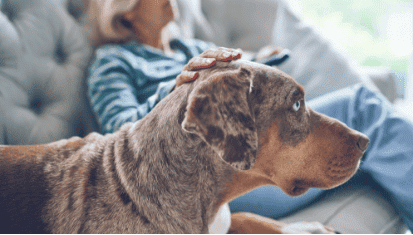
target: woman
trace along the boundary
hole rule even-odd
[[[105,18],[105,9],[117,23],[106,24],[101,20],[94,41],[96,45],[101,45],[97,51],[95,60],[91,68],[88,83],[88,93],[94,110],[98,115],[102,133],[115,132],[123,123],[137,121],[143,117],[163,98],[175,87],[196,78],[197,74],[196,70],[211,66],[218,60],[233,60],[242,57],[242,51],[216,47],[212,44],[192,39],[171,39],[171,22],[177,15],[175,0],[130,0],[124,9],[113,10],[116,1],[108,1],[98,8],[97,14]],[[409,228],[413,228],[413,171],[413,124],[398,114],[384,97],[362,85],[356,85],[327,95],[311,101],[307,104],[317,111],[338,119],[355,129],[369,136],[371,142],[360,167],[360,173],[368,173],[389,193],[390,199],[400,212]],[[297,198],[289,198],[276,187],[268,186],[254,190],[230,203],[232,208],[249,211],[274,218],[302,207],[322,194],[324,190],[314,189]],[[273,46],[260,52],[263,57],[279,52]],[[258,197],[262,203],[257,208],[244,206]],[[107,42],[124,42],[120,44],[103,44]]]
[[[198,69],[207,66],[211,66],[216,60],[229,60],[241,58],[242,52],[238,50],[223,48],[216,48],[214,44],[192,39],[171,39],[170,29],[172,20],[178,15],[175,0],[139,0],[132,10],[122,16],[117,25],[122,25],[120,32],[121,37],[114,33],[118,37],[111,37],[110,30],[100,30],[107,33],[95,37],[94,43],[101,46],[96,52],[96,58],[90,70],[91,71],[88,81],[88,91],[93,109],[97,113],[102,133],[110,133],[116,131],[123,123],[137,121],[147,114],[153,107],[173,89],[176,84],[178,86],[184,82],[193,79],[197,72],[187,72],[175,83],[175,79],[181,72],[190,59],[209,49],[211,49],[201,57],[212,57],[201,61],[193,61],[194,64],[202,62],[201,66],[191,67],[190,63],[188,69]],[[255,58],[262,58],[279,52],[279,48],[266,47]],[[111,42],[127,41],[120,44],[101,44]],[[103,12],[107,8],[102,5],[99,9]]]

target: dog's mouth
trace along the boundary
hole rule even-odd
[[[308,191],[309,188],[303,187],[293,186],[293,187],[289,193],[287,193],[291,196],[299,196],[303,194]]]
[[[355,163],[349,164],[345,166],[341,166],[331,165],[327,168],[326,173],[326,175],[330,182],[328,183],[326,187],[323,188],[328,189],[329,189],[337,187],[342,184],[346,182],[356,173],[358,169],[360,164],[360,160],[359,160]]]
[[[290,196],[299,196],[305,193],[311,188],[319,188],[324,186],[319,182],[305,180],[301,180],[295,179],[297,180],[293,180],[286,184],[286,187],[282,187],[281,189],[287,194]]]
[[[361,162],[358,161],[345,167],[341,166],[342,167],[334,167],[330,166],[325,172],[327,181],[321,181],[296,179],[288,180],[290,181],[285,183],[281,189],[287,194],[291,196],[299,196],[305,193],[311,188],[329,189],[337,187],[348,181],[357,171]]]
[[[343,184],[349,180],[357,171],[359,167],[360,163],[360,158],[357,157],[356,159],[345,159],[343,162],[342,158],[338,159],[334,159],[326,163],[326,164],[323,168],[308,170],[305,174],[301,174],[301,177],[296,174],[296,178],[286,174],[282,174],[283,178],[274,181],[284,192],[290,196],[299,196],[307,192],[311,188],[327,189],[331,189],[339,186]]]

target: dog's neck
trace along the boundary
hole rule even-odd
[[[128,152],[133,153],[134,158],[120,159],[124,167],[133,166],[138,169],[124,171],[127,179],[125,188],[136,189],[127,191],[132,200],[144,201],[142,205],[149,205],[140,209],[147,210],[147,214],[154,214],[158,216],[147,219],[161,223],[168,220],[171,225],[176,227],[185,226],[188,230],[184,231],[195,233],[208,231],[208,225],[212,220],[218,210],[220,200],[232,178],[234,171],[229,165],[223,163],[217,154],[203,141],[197,135],[186,132],[181,128],[180,121],[185,111],[187,97],[180,92],[174,92],[164,99],[145,117],[128,128],[122,128],[120,132],[129,137],[119,139],[129,139]],[[177,213],[181,216],[181,220],[170,221]],[[173,224],[186,220],[187,224]],[[164,232],[178,232],[172,229]],[[125,142],[119,145],[125,146]]]
[[[137,181],[144,176],[153,178],[157,183],[156,193],[160,198],[151,200],[160,203],[161,210],[172,211],[171,214],[179,213],[183,216],[198,216],[199,220],[189,219],[191,225],[195,226],[190,232],[200,232],[195,227],[203,225],[203,233],[221,206],[235,198],[262,185],[273,184],[263,174],[253,168],[247,171],[237,171],[219,157],[216,152],[198,136],[187,132],[182,129],[181,124],[186,110],[188,95],[192,86],[185,86],[178,91],[172,93],[162,100],[145,118],[134,124],[129,133],[138,145],[131,146],[134,152],[151,153],[153,155],[142,154],[147,160],[140,162],[152,162],[151,166],[141,166],[137,174]],[[169,205],[172,200],[175,205],[170,208],[163,208],[162,198],[168,197]],[[149,188],[154,188],[154,185],[145,185]],[[145,187],[142,182],[135,182]],[[167,215],[166,219],[171,219]]]
[[[254,168],[247,171],[238,171],[233,174],[232,180],[225,192],[222,196],[218,205],[222,205],[254,189],[266,185],[270,185],[268,184],[274,185],[274,183],[267,177],[258,171],[254,171]]]

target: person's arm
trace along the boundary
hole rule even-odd
[[[91,69],[91,73],[88,79],[88,93],[92,107],[97,115],[102,134],[111,133],[119,129],[121,125],[127,122],[133,122],[138,120],[145,116],[155,105],[157,101],[157,96],[150,97],[143,103],[139,103],[137,99],[138,92],[134,87],[132,78],[135,78],[135,71],[127,60],[114,55],[109,55],[97,59]],[[163,90],[158,87],[158,91]]]
[[[209,49],[200,55],[190,60],[176,80],[159,83],[156,92],[142,103],[138,103],[137,97],[140,91],[136,89],[132,79],[141,80],[143,85],[146,79],[138,77],[136,70],[127,59],[121,56],[109,54],[96,60],[91,68],[91,73],[88,79],[88,93],[92,107],[97,115],[102,134],[111,133],[119,129],[121,125],[127,122],[133,122],[141,119],[154,108],[157,103],[170,93],[175,86],[179,86],[186,82],[192,81],[198,75],[197,71],[189,71],[213,66],[217,60],[221,60],[226,61],[239,59],[243,53],[236,50],[225,48],[218,48],[216,49]],[[212,60],[207,58],[213,57]]]

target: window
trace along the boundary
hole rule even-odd
[[[413,2],[409,0],[297,0],[296,5],[301,15],[304,20],[317,27],[322,34],[344,48],[361,66],[386,67],[396,74],[399,79],[399,85],[403,93],[404,92],[410,65],[410,61],[413,50]],[[411,90],[413,91],[413,82],[411,82],[412,86]]]

